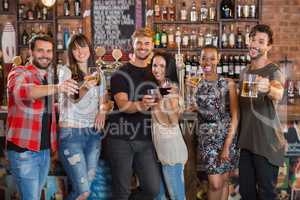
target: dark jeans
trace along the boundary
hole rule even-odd
[[[107,157],[111,168],[112,176],[112,200],[126,200],[130,199],[145,200],[152,200],[158,195],[160,187],[160,172],[158,163],[155,155],[155,151],[153,146],[152,141],[129,141],[120,139],[116,139],[108,138],[106,144],[107,152]],[[131,195],[131,179],[134,171],[138,177],[140,186],[139,190],[135,193]]]
[[[253,153],[245,149],[241,149],[239,165],[239,175],[240,193],[242,197],[242,200],[276,200],[276,186],[277,178],[279,167],[271,164],[266,158]]]

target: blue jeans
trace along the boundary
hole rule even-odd
[[[50,164],[50,149],[46,150],[42,150],[39,152],[30,151],[26,151],[22,153],[20,153],[13,151],[8,151],[7,153],[10,164],[10,169],[13,176],[16,182],[16,184],[22,200],[40,200],[41,192],[45,184],[48,175]]]
[[[60,159],[62,163],[70,181],[72,185],[72,190],[67,199],[69,200],[73,200],[85,192],[90,192],[90,187],[91,183],[95,176],[95,172],[100,154],[101,144],[102,135],[93,128],[60,128],[60,140],[59,153]]]
[[[165,194],[165,185],[171,200],[185,200],[185,195],[184,176],[184,165],[179,163],[178,164],[172,165],[162,165],[162,172],[164,180],[164,181],[162,181],[160,185],[160,192],[159,194],[156,198],[156,200],[165,200],[167,199]],[[166,184],[164,185],[163,182]]]

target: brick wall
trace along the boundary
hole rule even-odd
[[[290,60],[294,61],[294,71],[297,76],[298,80],[300,77],[300,0],[263,0],[262,13],[262,23],[265,23],[271,26],[274,32],[274,43],[273,48],[270,55],[274,61],[278,61],[283,59],[286,54]]]

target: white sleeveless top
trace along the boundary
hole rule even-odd
[[[102,80],[100,86],[95,86],[88,91],[78,102],[74,103],[70,99],[67,95],[63,93],[59,94],[59,112],[60,116],[59,118],[59,122],[69,124],[77,128],[94,127],[95,118],[98,111],[99,105],[99,97],[104,95],[105,87],[106,86],[102,83],[106,82]],[[71,73],[70,69],[66,66],[58,67],[58,77],[60,83],[66,80],[71,78]]]
[[[185,164],[188,158],[188,151],[184,140],[178,123],[171,125],[167,125],[161,124],[152,116],[152,137],[153,141],[157,154],[158,158],[163,165],[165,164],[172,165],[179,164],[177,163]]]

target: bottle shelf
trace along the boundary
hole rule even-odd
[[[237,19],[221,19],[218,21],[223,22],[259,22],[260,20],[256,18],[239,18]]]
[[[218,49],[222,52],[230,53],[230,52],[234,53],[239,52],[246,52],[244,53],[248,52],[248,49],[244,49],[230,48],[220,48]],[[203,49],[201,48],[182,48],[179,50],[184,51],[193,51],[193,52],[197,51],[201,51]],[[176,48],[154,48],[159,50],[174,51],[178,51],[178,49]]]
[[[57,16],[56,19],[59,20],[81,20],[84,18],[81,16]]]
[[[204,22],[199,21],[195,22],[187,21],[155,21],[152,23],[157,24],[163,24],[161,25],[167,24],[171,25],[173,24],[177,25],[175,24],[182,24],[193,25],[197,24],[195,25],[200,24],[216,24],[216,25],[220,23],[217,21],[202,21]]]
[[[47,24],[51,23],[54,23],[54,20],[17,20],[18,23],[49,23]]]

